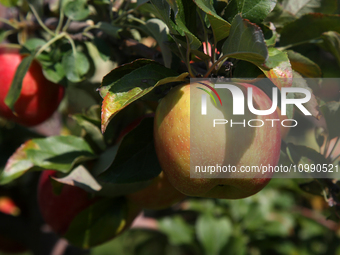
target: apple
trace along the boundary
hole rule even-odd
[[[205,92],[197,87],[208,89],[198,83],[194,83],[175,87],[162,99],[155,113],[154,130],[154,139],[157,155],[161,166],[170,183],[183,194],[190,196],[235,199],[248,197],[260,191],[270,180],[272,173],[246,172],[237,172],[220,175],[207,173],[197,173],[196,178],[191,178],[190,166],[194,167],[208,165],[233,166],[240,170],[241,165],[245,167],[266,165],[276,166],[279,160],[281,139],[280,134],[280,124],[276,122],[265,121],[265,119],[279,119],[277,112],[264,116],[256,116],[245,107],[245,115],[232,115],[233,103],[230,91],[225,89],[218,94],[222,97],[223,107],[219,103],[215,106],[212,100],[207,100],[208,115],[201,115],[201,97]],[[252,88],[254,105],[255,109],[266,110],[271,108],[272,103],[268,96],[257,87],[250,84],[241,83],[237,85],[243,92],[245,98],[247,98],[247,88]],[[266,123],[261,127],[253,127],[238,125],[231,128],[229,125],[217,125],[213,128],[213,119],[231,119],[235,122],[240,122],[252,119],[262,120]],[[255,122],[251,125],[259,125]]]
[[[50,178],[56,176],[56,171],[50,170],[45,170],[41,175],[38,188],[38,202],[42,216],[47,224],[58,234],[65,237],[70,243],[83,248],[89,248],[98,245],[115,237],[120,234],[130,226],[135,218],[140,212],[140,208],[127,202],[124,198],[120,199],[116,210],[110,215],[105,212],[105,203],[99,219],[93,219],[95,224],[91,231],[91,235],[85,236],[87,226],[85,226],[86,222],[82,221],[79,227],[79,220],[76,225],[72,225],[80,214],[85,210],[98,203],[107,202],[107,198],[95,197],[81,188],[68,185],[63,185],[60,194],[55,194]],[[84,239],[91,239],[89,244],[84,245],[81,235],[85,235]],[[118,200],[112,199],[113,203]],[[122,219],[118,217],[123,214]],[[91,214],[93,214],[93,209],[91,209]]]
[[[142,208],[147,209],[157,210],[167,208],[185,198],[186,196],[173,187],[166,177],[162,171],[157,177],[153,179],[150,185],[143,189],[133,193],[127,195],[128,200],[129,200]]]
[[[25,126],[34,126],[39,124],[48,119],[54,112],[58,108],[59,104],[63,97],[64,93],[64,87],[53,83],[47,80],[42,73],[42,69],[38,62],[34,60],[23,80],[21,94],[14,106],[15,115],[7,106],[4,101],[10,88],[17,68],[25,56],[20,55],[18,49],[0,48],[0,75],[1,79],[0,94],[0,116],[4,118],[18,123]]]

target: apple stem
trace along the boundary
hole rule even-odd
[[[191,50],[189,40],[187,36],[186,37],[187,45],[186,56],[186,60],[188,71],[190,75],[190,76],[194,78],[195,77],[191,68],[190,61],[190,52]]]
[[[55,33],[48,28],[42,21],[37,12],[32,4],[28,4],[35,17],[37,20],[37,21],[42,28],[49,34],[52,36],[55,36]]]
[[[16,29],[20,28],[18,26],[18,25],[13,23],[6,19],[0,17],[0,22],[4,23]]]
[[[204,78],[207,78],[215,69],[218,64],[223,63],[225,62],[228,57],[226,56],[224,56],[215,62],[214,63],[207,72],[204,76]]]
[[[56,41],[66,36],[66,33],[62,33],[54,37],[40,48],[38,52],[36,54],[36,58],[39,55],[51,45]]]
[[[59,3],[60,14],[59,17],[59,21],[55,31],[56,34],[59,34],[61,30],[64,18],[64,11],[62,7],[63,0],[60,0]]]

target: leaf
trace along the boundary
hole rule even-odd
[[[329,139],[332,139],[340,136],[340,102],[337,102],[333,101],[327,103],[321,107],[321,112],[322,112],[326,122],[329,135]]]
[[[45,40],[38,38],[31,38],[29,39],[25,42],[24,47],[28,49],[30,52],[34,52],[37,48],[41,47],[47,43]]]
[[[307,89],[311,92],[311,98],[308,102],[304,104],[305,107],[312,115],[314,117],[317,119],[320,119],[321,115],[318,102],[313,92],[309,87],[305,79],[303,79],[301,75],[300,75],[294,71],[293,72],[293,83],[292,87],[297,87]],[[304,94],[300,93],[295,93],[294,96],[294,98],[304,98],[305,96]]]
[[[212,1],[208,0],[194,0],[194,1],[199,8],[206,13],[210,23],[211,27],[216,38],[216,42],[217,42],[225,38],[229,35],[230,28],[231,26],[229,23],[216,13]]]
[[[118,66],[111,71],[105,76],[103,78],[101,86],[98,90],[102,98],[104,98],[107,94],[109,90],[114,84],[116,82],[126,75],[138,68],[142,67],[151,63],[155,63],[151,60],[147,59],[139,59],[129,63]]]
[[[92,159],[96,157],[94,153],[87,143],[81,138],[73,136],[55,136],[53,137],[32,139],[20,146],[8,160],[4,170],[0,176],[0,183],[5,184],[10,182],[24,174],[26,172],[32,170],[37,170],[50,169],[57,170],[64,173],[68,173],[73,168],[75,164]]]
[[[183,5],[183,0],[177,0],[175,1],[169,1],[172,9],[173,9],[175,16],[175,21],[177,26],[176,28],[180,35],[184,36],[188,39],[188,43],[187,43],[180,45],[186,49],[189,45],[191,49],[197,49],[201,46],[201,42],[199,40],[188,28],[191,25],[186,23],[191,22],[191,20],[187,19],[186,20],[186,15],[185,10],[186,10]],[[188,4],[189,1],[185,1],[184,4]],[[173,37],[175,41],[176,41],[176,37]]]
[[[159,19],[153,18],[154,19],[149,19],[145,24],[146,27],[151,34],[156,40],[161,49],[163,59],[165,67],[169,68],[171,67],[172,55],[170,48],[166,45],[166,42],[168,42],[168,38],[169,30],[165,23]]]
[[[196,231],[197,237],[200,242],[203,246],[206,254],[213,255],[218,255],[222,249],[227,243],[232,233],[232,225],[229,219],[225,217],[219,218],[215,218],[211,215],[207,214],[201,214],[197,220],[196,225]]]
[[[296,17],[292,14],[285,10],[282,5],[278,2],[272,12],[265,18],[265,22],[272,22],[275,26],[277,28],[281,28],[285,25],[297,19],[296,18]]]
[[[190,244],[193,242],[194,238],[194,230],[191,225],[188,224],[181,216],[177,215],[176,215],[172,217],[167,217],[163,218],[158,221],[158,224],[160,231],[166,234],[168,238],[170,243],[173,245],[177,245]]]
[[[85,54],[81,52],[77,52],[74,54],[72,50],[70,50],[63,56],[62,61],[62,65],[66,76],[68,80],[75,83],[79,82],[83,80],[83,76],[87,73],[90,67],[90,64]]]
[[[242,19],[240,15],[236,15],[231,25],[231,28],[229,36],[225,42],[222,47],[222,51],[225,57],[230,57],[239,59],[251,62],[259,66],[263,64],[266,60],[268,56],[268,52],[264,37],[262,32],[260,28],[256,25],[246,20]]]
[[[14,111],[14,106],[20,95],[22,87],[22,83],[25,76],[29,69],[31,64],[34,60],[35,54],[33,54],[26,57],[24,58],[19,65],[15,73],[15,75],[12,81],[11,86],[8,92],[4,101],[7,106],[13,111]]]
[[[283,0],[282,3],[284,9],[288,12],[296,16],[296,17],[300,17],[305,14],[311,13],[315,13],[332,14],[337,8],[337,1],[335,0]]]
[[[293,44],[308,43],[312,41],[321,37],[323,33],[330,31],[334,31],[340,34],[340,15],[330,15],[315,13],[311,14],[307,14],[296,20],[288,24],[282,29],[280,41],[280,46],[284,46]],[[308,27],[313,29],[305,29]]]
[[[71,20],[75,20],[78,21],[86,19],[89,16],[90,12],[89,8],[87,4],[87,0],[74,0],[67,2],[67,3],[64,7],[65,15],[71,19]]]
[[[74,114],[73,118],[86,132],[90,137],[93,142],[102,150],[105,150],[106,146],[103,135],[102,134],[100,128],[96,125],[96,121],[93,121],[89,118],[83,115],[79,114],[75,115]]]
[[[299,53],[289,50],[288,52],[287,50],[288,57],[290,61],[292,67],[295,71],[304,76],[310,78],[317,78],[322,76],[322,73],[320,67],[315,63],[308,58],[304,56]]]
[[[330,31],[322,34],[321,38],[323,39],[323,43],[320,43],[321,46],[328,51],[329,51],[333,54],[337,61],[340,68],[340,36],[339,32]]]
[[[0,4],[1,4],[6,7],[15,7],[17,5],[18,1],[19,0],[0,0]]]
[[[101,187],[88,171],[83,165],[81,165],[73,169],[71,173],[65,177],[61,178],[52,178],[60,183],[61,183],[73,186],[76,186],[81,188],[89,192],[97,191],[101,191]]]
[[[65,78],[65,74],[64,69],[61,63],[58,62],[50,66],[43,66],[43,73],[46,79],[56,84],[61,84],[64,78]]]
[[[150,180],[158,176],[162,170],[159,164],[153,143],[153,118],[145,118],[139,125],[124,137],[118,149],[119,150],[113,149],[111,157],[114,159],[111,165],[107,167],[110,162],[104,162],[104,167],[107,168],[104,172],[102,170],[98,171],[103,173],[99,175],[97,179],[103,187],[103,190],[106,194],[111,193],[112,196],[122,195],[133,192],[131,190],[137,189],[137,190],[148,185]],[[109,192],[105,192],[105,188],[111,191]]]
[[[231,21],[236,15],[241,14],[241,15],[244,19],[248,19],[251,22],[257,23],[261,23],[274,8],[276,4],[276,0],[232,0],[226,9],[224,17],[227,17],[227,20]]]
[[[150,0],[150,1],[153,5],[157,11],[159,16],[161,17],[163,21],[168,27],[172,35],[173,34],[175,35],[180,33],[177,32],[177,25],[172,21],[171,16],[171,8],[169,4],[166,0]]]
[[[122,31],[122,28],[112,25],[106,22],[99,22],[97,25],[98,29],[102,30],[102,31],[111,36],[114,38],[120,38],[119,33],[120,32]]]
[[[161,79],[171,76],[175,76],[176,72],[161,65],[154,62],[150,62],[149,64],[140,67],[128,73],[118,80],[116,80],[116,74],[109,74],[109,77],[104,77],[106,85],[111,80],[110,77],[114,77],[112,84],[108,85],[110,88],[108,92],[105,96],[102,105],[102,132],[104,132],[108,124],[113,117],[121,110],[133,102],[139,99],[150,92]]]
[[[291,87],[293,82],[293,77],[292,68],[286,52],[284,52],[280,51],[275,48],[269,48],[268,51],[269,56],[265,63],[264,66],[270,69],[268,70],[260,66],[261,69],[268,78],[280,89],[283,87]]]
[[[120,197],[115,199],[102,199],[87,208],[78,214],[72,221],[64,237],[72,244],[78,247],[85,249],[104,243],[116,236],[123,231],[123,229],[127,227],[127,210],[128,210],[125,198]]]

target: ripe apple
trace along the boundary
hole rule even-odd
[[[277,165],[280,153],[280,126],[278,122],[273,123],[264,119],[279,119],[277,112],[264,116],[256,116],[245,107],[245,115],[232,115],[233,105],[231,93],[225,89],[218,94],[222,97],[223,107],[219,103],[215,106],[212,100],[207,100],[208,115],[201,115],[201,96],[206,93],[197,87],[205,87],[198,83],[175,87],[160,103],[156,111],[154,126],[154,139],[157,155],[163,170],[172,185],[182,193],[191,196],[233,199],[243,198],[254,194],[261,190],[270,180],[272,173],[244,172],[239,171],[241,166]],[[241,83],[237,85],[243,92],[245,98],[247,98],[247,88],[252,88],[254,105],[255,109],[264,110],[271,108],[272,103],[268,96],[257,87],[250,84]],[[205,173],[199,173],[197,178],[190,178],[190,167],[209,165],[215,167],[217,163],[221,166],[237,166],[238,172],[220,175]],[[231,118],[234,122],[240,122],[252,119],[263,120],[265,124],[261,127],[252,127],[240,125],[229,127]],[[213,119],[224,119],[229,120],[228,125],[217,125],[213,128]]]
[[[25,56],[20,55],[17,49],[0,48],[0,75],[1,79],[0,94],[0,116],[25,126],[34,126],[41,123],[50,117],[58,107],[61,100],[64,94],[64,87],[53,83],[47,80],[43,75],[41,67],[37,61],[33,61],[26,75],[23,80],[21,94],[14,106],[15,115],[4,102],[4,101],[9,90],[17,68],[24,57]]]
[[[150,185],[143,189],[139,191],[127,195],[128,200],[136,204],[142,208],[155,210],[167,208],[185,198],[186,196],[173,187],[166,177],[162,171],[157,177],[153,179]]]
[[[65,237],[67,239],[73,244],[85,248],[89,248],[111,239],[121,233],[129,227],[134,219],[139,213],[141,209],[135,205],[131,205],[125,200],[117,206],[122,206],[121,212],[124,214],[124,220],[120,221],[116,211],[111,215],[107,216],[104,210],[102,213],[102,218],[96,220],[94,229],[91,232],[91,236],[87,236],[87,238],[91,238],[90,246],[83,246],[83,240],[80,240],[76,235],[85,233],[79,233],[79,230],[75,230],[73,225],[71,237],[64,236],[69,230],[76,217],[83,211],[96,203],[101,203],[104,198],[98,197],[91,197],[91,195],[84,190],[78,187],[67,185],[63,186],[60,194],[55,194],[53,188],[50,177],[56,176],[56,171],[50,170],[45,170],[41,175],[39,182],[38,193],[38,201],[41,213],[46,223],[58,234]],[[81,222],[83,226],[78,226],[83,229],[86,222]],[[107,226],[111,226],[115,223],[115,227],[107,229]],[[117,221],[118,222],[111,222],[116,220],[110,217],[117,217]],[[112,202],[117,201],[113,199]]]

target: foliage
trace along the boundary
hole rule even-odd
[[[34,254],[38,254],[39,244],[25,229],[27,222],[33,222],[30,227],[39,238],[44,235],[40,230],[41,221],[34,201],[38,172],[47,169],[57,170],[61,177],[55,179],[55,185],[73,185],[81,187],[96,196],[104,196],[113,199],[145,188],[161,171],[153,143],[153,115],[158,103],[172,87],[184,83],[195,77],[227,77],[250,83],[256,82],[256,78],[269,78],[272,86],[309,88],[313,93],[312,99],[306,106],[314,116],[313,120],[303,117],[295,108],[295,117],[299,119],[299,128],[293,129],[283,143],[280,164],[333,164],[339,166],[340,110],[340,85],[338,80],[340,65],[340,8],[337,0],[230,0],[151,0],[117,1],[99,0],[20,1],[0,0],[4,13],[0,20],[0,47],[19,47],[22,54],[28,55],[18,68],[5,103],[12,109],[19,96],[23,79],[33,58],[38,60],[48,81],[66,86],[66,96],[55,115],[43,125],[29,129],[0,118],[0,194],[13,195],[25,209],[19,217],[11,219],[21,232],[18,239],[24,242]],[[336,179],[301,179],[299,183],[289,180],[273,180],[270,186],[255,196],[240,200],[187,199],[181,204],[180,209],[149,213],[152,218],[158,218],[158,230],[151,231],[132,229],[106,245],[92,249],[91,254],[111,254],[111,250],[126,254],[328,254],[340,252],[337,247],[340,209],[339,184]],[[142,121],[127,133],[122,134],[132,121],[143,116]],[[4,229],[0,224],[0,237],[11,227],[5,224]],[[322,86],[309,78],[324,78]],[[8,236],[13,237],[13,231],[8,231]],[[293,108],[287,115],[293,116]]]

